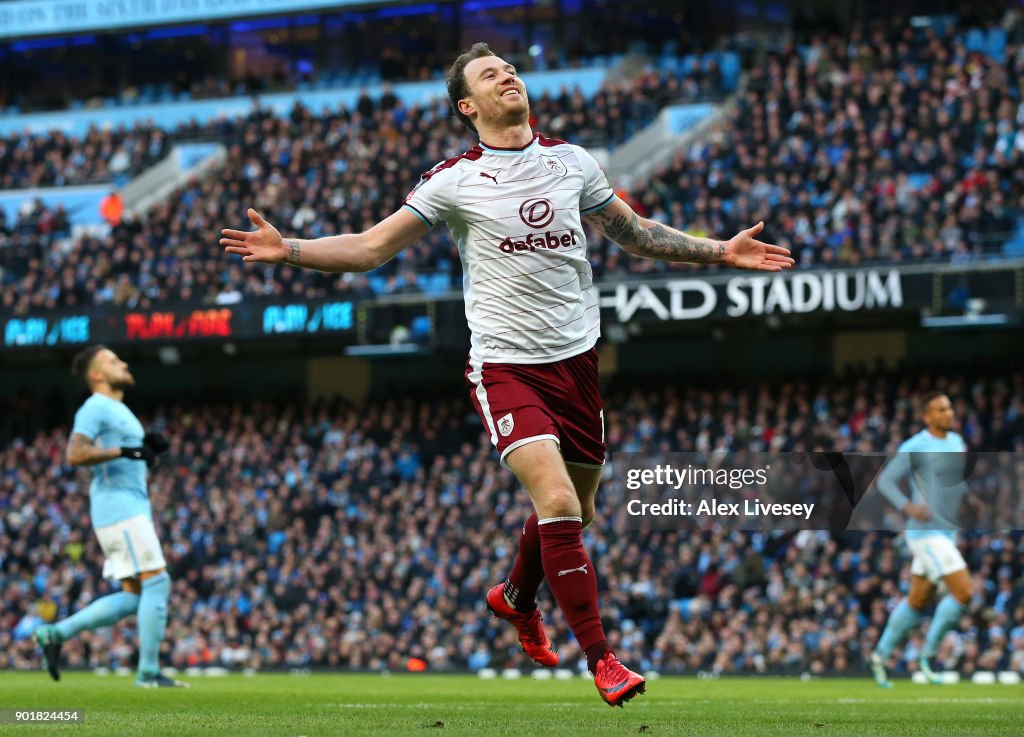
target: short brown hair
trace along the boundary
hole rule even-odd
[[[465,68],[468,63],[476,59],[491,56],[497,56],[489,47],[488,43],[478,42],[471,46],[469,50],[458,56],[449,69],[445,78],[445,82],[451,107],[454,114],[463,124],[475,132],[476,128],[469,117],[459,111],[458,102],[470,94],[468,84],[465,77]]]
[[[87,388],[91,388],[88,379],[88,374],[91,364],[98,353],[108,348],[101,344],[96,344],[88,347],[77,354],[72,361],[72,374],[82,380],[85,384]]]

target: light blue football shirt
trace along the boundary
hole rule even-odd
[[[100,527],[113,524],[137,515],[152,516],[147,487],[147,469],[145,461],[117,458],[91,467],[93,476],[90,488],[90,513],[93,526]],[[145,433],[141,422],[124,403],[100,393],[94,393],[77,411],[72,432],[89,436],[98,447],[141,446]]]
[[[906,538],[920,538],[940,534],[954,539],[960,505],[968,487],[964,477],[967,447],[961,436],[954,432],[947,432],[946,438],[938,438],[925,429],[899,445],[897,455],[888,462],[879,475],[876,487],[900,510],[909,499],[899,489],[899,482],[908,476],[912,502],[916,504],[926,504],[932,512],[932,519],[926,522],[907,518]]]

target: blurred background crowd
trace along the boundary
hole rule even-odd
[[[866,30],[817,35],[760,56],[744,55],[743,87],[717,124],[642,180],[614,184],[640,214],[702,236],[727,237],[763,219],[766,238],[792,249],[800,267],[917,261],[960,263],[1001,256],[1024,241],[1024,20],[1014,15],[981,31],[973,26],[914,27],[901,17]],[[221,255],[216,242],[220,228],[242,226],[246,207],[255,206],[283,232],[312,237],[365,230],[395,210],[422,172],[476,143],[451,117],[438,80],[438,99],[428,104],[406,107],[386,82],[351,105],[313,111],[298,105],[284,116],[256,103],[248,115],[165,130],[152,121],[112,130],[91,129],[86,136],[17,133],[0,139],[0,187],[17,188],[126,179],[162,159],[178,141],[218,142],[228,149],[223,169],[189,183],[143,216],[132,216],[115,207],[107,218],[111,227],[71,236],[67,213],[27,199],[14,219],[0,213],[0,313],[106,304],[135,308],[178,303],[222,304],[263,297],[320,297],[336,293],[358,297],[460,289],[462,275],[457,249],[442,226],[368,277],[260,267],[245,268]],[[724,99],[737,83],[735,74],[723,74],[725,60],[742,58],[719,43],[684,56],[662,56],[625,78],[612,78],[590,99],[574,88],[532,97],[533,124],[546,135],[601,148],[618,146],[643,128],[668,104]],[[596,278],[663,274],[692,267],[629,257],[597,233],[589,233],[589,256]]]
[[[530,510],[525,495],[501,466],[466,397],[409,395],[362,403],[265,401],[158,405],[142,418],[147,427],[168,434],[172,448],[150,475],[151,500],[174,585],[165,660],[173,666],[318,667],[401,670],[414,657],[436,670],[528,667],[511,628],[486,614],[485,590],[505,577],[516,552],[518,530]],[[771,672],[859,673],[891,609],[908,589],[910,560],[902,538],[891,532],[624,532],[609,521],[615,512],[599,494],[598,519],[584,534],[599,573],[602,608],[614,647],[626,661],[664,672],[764,673]],[[656,390],[615,381],[606,393],[607,438],[611,454],[604,485],[613,484],[615,452],[721,448],[761,450],[890,450],[919,429],[920,400],[931,387],[949,392],[963,433],[973,450],[1024,450],[1024,376],[1019,372],[980,379],[951,375],[869,374],[844,380],[763,385],[683,386],[669,382]],[[64,464],[67,424],[55,426],[5,446],[0,481],[0,647],[3,668],[38,668],[32,633],[41,622],[63,617],[112,589],[100,576],[102,557],[88,520],[87,475]],[[1024,668],[1024,538],[1018,533],[971,532],[961,542],[977,588],[961,627],[946,636],[938,661],[961,671]],[[81,635],[64,647],[68,665],[86,667],[131,665],[136,650],[132,619],[115,627]],[[544,586],[538,602],[564,663],[575,669],[586,664]],[[913,669],[921,641],[916,634],[898,654],[897,673]]]

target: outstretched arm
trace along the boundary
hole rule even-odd
[[[248,232],[224,228],[220,242],[226,252],[241,255],[244,262],[283,263],[328,272],[366,272],[378,267],[423,236],[429,228],[418,218],[406,210],[399,210],[363,233],[331,236],[311,240],[288,238],[282,238],[280,232],[251,207],[246,214],[258,230]]]
[[[753,269],[767,271],[780,271],[792,267],[794,262],[786,248],[758,241],[754,238],[763,228],[763,221],[726,241],[722,241],[692,236],[648,219],[639,217],[626,202],[616,197],[608,206],[597,212],[583,216],[585,220],[632,255],[674,262],[720,263],[743,269]]]

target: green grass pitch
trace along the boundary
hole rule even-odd
[[[412,675],[270,675],[193,678],[190,690],[135,690],[132,678],[69,673],[56,685],[44,674],[4,673],[0,675],[0,708],[85,709],[85,723],[67,726],[0,724],[0,735],[64,734],[76,737],[146,736],[163,737],[258,735],[289,737],[324,735],[410,736],[475,735],[490,737],[600,737],[606,735],[706,735],[735,737],[865,735],[904,737],[911,735],[1021,735],[1024,731],[1024,686],[962,684],[936,687],[899,682],[889,691],[878,690],[869,679],[804,681],[788,678],[698,680],[694,678],[662,678],[650,683],[647,694],[616,710],[602,704],[589,681],[482,680],[468,676]]]

